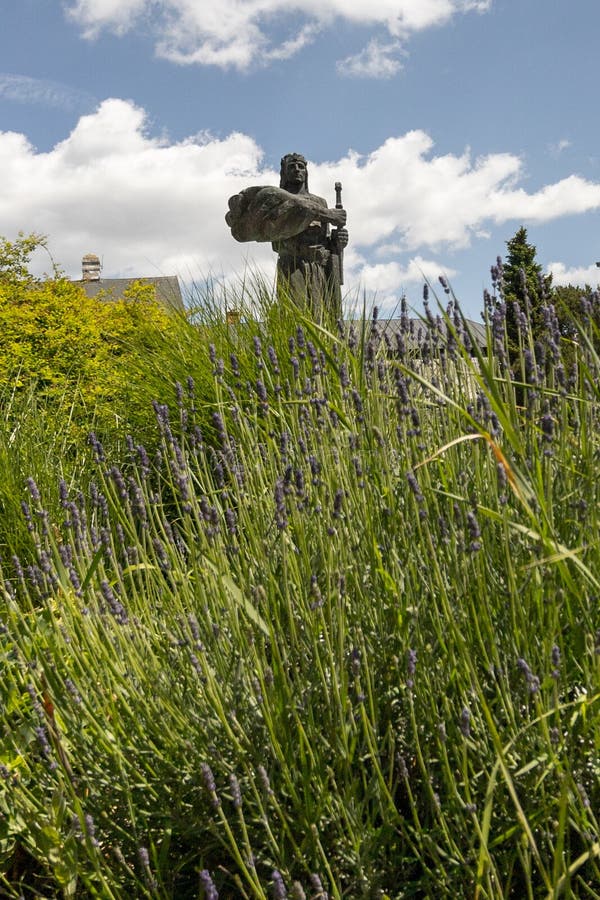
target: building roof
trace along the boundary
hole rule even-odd
[[[179,310],[183,310],[183,301],[178,276],[154,276],[152,277],[128,278],[104,278],[88,280],[84,279],[79,282],[89,298],[94,297],[100,293],[104,294],[102,299],[115,300],[122,299],[124,292],[135,282],[153,285],[155,289],[157,301],[167,307]]]
[[[378,319],[376,323],[379,334],[383,339],[387,337],[393,345],[396,341],[396,335],[402,336],[407,349],[418,349],[426,339],[430,338],[433,329],[440,342],[446,342],[448,335],[448,330],[444,321],[439,316],[435,321],[435,326],[429,325],[424,319],[410,318],[400,318]],[[479,348],[483,350],[487,347],[487,338],[485,325],[466,318],[466,324]],[[460,332],[464,330],[460,325],[456,330]]]

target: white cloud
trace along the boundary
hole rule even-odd
[[[508,208],[514,192],[512,186],[521,171],[520,159],[510,154],[496,154],[472,160],[468,150],[462,155],[433,155],[433,140],[424,131],[416,130],[396,138],[391,138],[369,155],[363,156],[351,153],[337,163],[312,167],[311,186],[332,192],[330,186],[336,179],[344,183],[345,202],[352,213],[354,233],[362,245],[376,247],[380,242],[397,244],[405,251],[413,251],[425,246],[436,248],[443,245],[464,247],[468,245],[475,230],[479,231],[483,223],[497,220],[493,203],[497,195],[499,204],[505,200]],[[505,220],[514,217],[507,210],[503,215]]]
[[[438,262],[418,256],[410,258],[404,265],[397,261],[369,264],[361,256],[350,257],[346,269],[353,282],[367,291],[384,315],[391,315],[398,304],[399,298],[406,289],[415,285],[423,285],[426,281],[436,287],[441,274],[451,280],[457,273],[455,269],[445,266]]]
[[[38,104],[55,108],[78,111],[82,111],[91,107],[97,102],[91,95],[59,82],[10,73],[0,73],[0,98],[26,104]]]
[[[150,9],[150,0],[75,0],[67,7],[68,13],[73,19],[81,24],[84,30],[84,36],[88,38],[95,38],[103,28],[109,28],[117,34],[123,34],[133,26],[140,15]]]
[[[583,287],[587,284],[595,288],[600,282],[600,268],[594,266],[569,267],[561,262],[552,262],[547,266],[547,271],[552,274],[553,284],[558,285],[575,285]]]
[[[569,214],[580,214],[600,207],[600,185],[575,175],[571,175],[553,184],[547,185],[533,194],[529,194],[522,189],[516,190],[509,193],[495,193],[492,199],[491,211],[493,219],[498,223],[510,219],[525,219],[531,222],[545,222]]]
[[[228,196],[260,177],[273,183],[277,173],[260,171],[261,151],[251,138],[235,132],[222,140],[202,137],[171,144],[146,134],[144,111],[127,102],[114,99],[105,101],[94,114],[82,117],[71,134],[47,153],[38,153],[22,134],[0,133],[0,233],[9,236],[20,230],[47,233],[53,255],[69,274],[78,278],[81,256],[92,251],[104,257],[106,275],[172,273],[174,264],[185,276],[241,266],[243,254],[230,235],[224,220]],[[269,259],[272,255],[264,247],[258,258]]]
[[[122,35],[142,21],[155,36],[157,54],[179,64],[198,64],[245,69],[253,64],[290,56],[311,40],[317,31],[338,19],[363,27],[384,27],[392,37],[406,39],[411,33],[446,23],[456,14],[489,9],[492,0],[328,0],[295,0],[291,6],[288,0],[70,0],[67,10],[70,17],[81,26],[85,38],[93,38],[106,29]],[[290,22],[291,34],[279,43],[275,43],[274,28],[287,18]],[[387,67],[394,65],[388,54]]]
[[[373,39],[360,53],[340,61],[336,64],[337,72],[345,77],[364,77],[380,79],[386,79],[392,77],[402,68],[402,64],[395,54],[399,52],[401,46],[398,40],[384,45]]]
[[[559,140],[555,143],[553,143],[548,146],[548,150],[551,156],[558,158],[564,151],[572,146],[572,142],[568,139],[564,138]]]
[[[450,279],[457,274],[456,270],[443,266],[438,262],[417,256],[411,258],[405,266],[395,261],[383,264],[365,265],[360,270],[361,281],[366,285],[377,284],[377,290],[385,293],[389,291],[397,291],[399,285],[410,284],[421,284],[427,281],[431,283],[437,282],[440,275],[444,275]]]
[[[104,101],[94,113],[81,117],[71,134],[46,153],[37,152],[22,134],[0,131],[0,233],[10,238],[20,230],[47,233],[53,256],[72,277],[79,277],[81,256],[92,251],[104,258],[104,275],[178,274],[184,278],[242,273],[247,260],[273,276],[275,256],[269,244],[240,244],[233,240],[224,220],[228,197],[251,184],[278,184],[278,172],[264,166],[262,150],[251,137],[236,132],[220,138],[204,133],[175,143],[149,134],[144,111],[127,101],[113,99]],[[517,156],[499,153],[473,159],[467,149],[462,155],[436,154],[431,137],[422,131],[414,131],[389,139],[367,156],[351,152],[338,161],[310,164],[310,189],[334,203],[334,181],[343,182],[343,202],[348,211],[350,242],[346,255],[347,288],[351,291],[361,286],[387,296],[424,277],[434,281],[441,272],[452,278],[455,273],[442,262],[450,250],[470,246],[490,225],[507,222],[545,221],[600,208],[600,185],[572,176],[528,194],[519,184],[523,166]],[[557,277],[579,282],[596,274],[562,270],[557,262]]]

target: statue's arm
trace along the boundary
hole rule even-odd
[[[284,240],[302,233],[315,220],[341,228],[345,225],[346,215],[344,210],[330,209],[323,199],[310,195],[292,194],[280,188],[268,187],[255,187],[243,191],[229,200],[229,209],[226,220],[231,229],[233,237],[239,241],[272,241]]]

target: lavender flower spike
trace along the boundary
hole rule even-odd
[[[286,900],[288,895],[282,876],[278,870],[274,870],[272,874],[273,888],[273,897],[277,900]]]
[[[204,900],[218,900],[219,895],[208,870],[205,869],[200,872],[200,880],[204,894]]]

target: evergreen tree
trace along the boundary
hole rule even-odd
[[[503,296],[507,309],[506,315],[509,349],[511,357],[518,352],[520,326],[527,321],[534,340],[540,336],[544,326],[543,307],[549,303],[552,286],[552,276],[543,274],[542,267],[536,260],[537,247],[527,242],[527,229],[521,225],[512,239],[507,242],[507,254],[503,269]],[[525,341],[527,336],[522,335]]]

